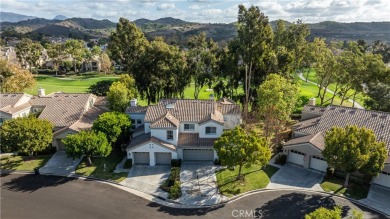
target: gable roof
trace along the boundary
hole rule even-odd
[[[69,129],[79,132],[78,131],[84,130],[91,129],[94,121],[95,120],[99,117],[100,114],[107,112],[107,111],[104,110],[94,106],[92,106],[87,112],[83,114],[81,118],[70,126]]]
[[[305,105],[302,110],[302,112],[314,113],[319,114],[323,114],[324,111],[325,113],[326,107],[317,106]]]
[[[359,127],[364,127],[373,130],[376,136],[377,141],[384,142],[387,146],[390,155],[390,113],[370,110],[330,105],[324,110],[323,115],[317,118],[318,120],[311,119],[310,123],[309,120],[298,123],[298,128],[293,131],[300,132],[310,134],[315,134],[320,132],[325,136],[326,131],[330,130],[333,126],[344,127],[348,125],[355,125]],[[387,160],[390,162],[390,159]],[[304,125],[309,124],[311,125]]]
[[[146,113],[148,107],[140,106],[130,106],[126,108],[125,112],[128,113]]]
[[[321,151],[324,150],[325,146],[324,138],[321,132],[318,133],[305,136],[293,139],[290,140],[283,145],[284,146],[290,146],[302,144],[306,143],[310,143],[311,144]]]
[[[165,116],[159,120],[158,120],[150,125],[151,128],[177,128],[179,125],[179,121],[173,116],[172,116],[170,112],[167,112]]]
[[[0,111],[4,113],[12,115],[13,114],[27,108],[31,107],[31,105],[28,101],[32,96],[27,94],[21,93],[0,93]]]
[[[176,149],[176,147],[174,145],[154,137],[152,137],[150,133],[147,133],[140,135],[132,139],[128,146],[127,146],[126,150],[134,149],[148,142],[153,142],[158,144],[171,150],[175,151]]]
[[[219,114],[214,112],[217,111],[223,114],[240,114],[240,108],[238,104],[231,104],[233,103],[225,104],[211,100],[204,100],[182,99],[163,99],[157,105],[149,106],[147,109],[145,117],[145,122],[154,122],[164,116],[168,112],[173,116],[180,122],[199,122],[203,121],[208,118],[211,119],[210,116],[212,113]]]

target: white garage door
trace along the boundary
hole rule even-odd
[[[163,165],[167,164],[170,165],[171,163],[171,153],[164,153],[160,152],[162,153],[155,153],[156,163],[158,165],[165,164]]]
[[[150,152],[134,152],[134,163],[137,164],[148,164],[148,166],[150,162],[149,153]]]
[[[183,152],[183,161],[213,161],[214,157],[214,151],[211,149],[184,149]]]
[[[293,150],[290,150],[290,151],[288,155],[288,162],[290,162],[295,164],[302,165],[303,167],[304,163],[304,156],[305,154],[301,152]]]
[[[312,156],[310,160],[310,168],[313,169],[318,170],[324,172],[326,172],[327,167],[328,167],[327,163],[323,158],[316,156]]]
[[[377,178],[376,176],[373,180],[373,183],[387,187],[390,187],[390,172],[381,172]]]

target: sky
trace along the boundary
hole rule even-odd
[[[152,20],[164,17],[172,17],[194,22],[211,23],[230,23],[237,20],[238,5],[243,4],[247,6],[254,5],[259,6],[260,10],[271,20],[281,19],[293,22],[299,19],[306,23],[314,23],[322,21],[355,22],[390,21],[390,0],[282,0],[249,0],[245,1],[235,0],[66,0],[1,0],[0,7],[1,11],[18,13],[26,15],[41,17],[51,19],[58,15],[63,15],[67,17],[79,17],[100,19],[108,19],[116,23],[120,17],[124,17],[130,20],[135,20],[141,18],[151,19]]]

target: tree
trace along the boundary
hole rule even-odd
[[[119,82],[126,86],[127,90],[128,90],[129,98],[130,99],[137,97],[137,92],[135,79],[131,76],[127,74],[123,74],[125,75],[120,75],[119,80]]]
[[[31,72],[32,67],[36,67],[39,65],[39,61],[42,55],[43,48],[41,44],[37,42],[33,42],[31,39],[23,38],[16,46],[16,53],[17,57],[22,64],[22,66],[29,66]]]
[[[208,40],[206,38],[206,32],[202,32],[195,36],[189,38],[188,43],[189,47],[188,58],[188,70],[191,75],[194,82],[194,98],[198,100],[199,93],[204,85],[208,84],[212,84],[213,78],[215,74],[216,66],[217,62],[216,57],[216,53],[217,45],[212,39]]]
[[[340,207],[336,206],[333,210],[322,207],[319,208],[309,214],[305,215],[305,219],[341,219],[342,217],[342,211]]]
[[[107,140],[112,144],[116,142],[121,135],[129,135],[131,124],[130,118],[127,114],[118,112],[108,112],[101,114],[94,122],[92,128],[94,131],[103,133],[107,136]]]
[[[98,46],[93,46],[93,48],[91,50],[91,55],[92,57],[97,56],[99,56],[102,52],[101,48]]]
[[[47,54],[53,63],[53,67],[56,72],[56,76],[58,72],[59,65],[66,55],[64,48],[64,44],[56,43],[50,43],[46,45],[46,48]]]
[[[112,32],[110,37],[110,41],[108,45],[108,49],[110,52],[110,56],[112,60],[119,64],[126,66],[128,70],[133,70],[133,65],[137,60],[144,52],[148,44],[148,41],[141,30],[133,23],[128,20],[124,18],[120,18],[116,28],[116,31]]]
[[[269,161],[271,157],[271,152],[269,149],[268,144],[265,138],[259,137],[253,132],[247,133],[244,129],[240,127],[236,127],[235,129],[229,130],[224,132],[215,142],[214,147],[222,164],[227,166],[229,168],[239,167],[237,179],[243,179],[241,176],[241,170],[244,165],[248,167],[254,164],[258,164],[261,166],[265,166]]]
[[[237,28],[237,39],[239,47],[237,51],[240,56],[239,64],[242,64],[245,70],[244,85],[245,100],[244,105],[245,118],[248,111],[248,105],[252,96],[251,92],[252,81],[255,73],[258,82],[263,80],[268,72],[265,70],[269,64],[268,59],[273,57],[268,55],[272,53],[273,33],[267,17],[260,11],[259,7],[252,6],[247,10],[244,5],[239,5]]]
[[[1,151],[15,151],[30,154],[32,157],[34,153],[42,151],[46,149],[52,141],[53,135],[52,131],[53,127],[49,121],[45,120],[38,119],[32,116],[27,117],[21,117],[5,121],[1,127],[0,135],[1,139]]]
[[[62,141],[66,147],[66,154],[71,157],[75,158],[79,158],[83,155],[85,155],[87,159],[88,165],[90,166],[92,165],[91,156],[98,156],[107,157],[111,153],[112,149],[104,133],[100,132],[90,131],[80,131],[80,133],[67,135]]]
[[[264,121],[264,135],[269,142],[274,135],[278,136],[278,134],[283,128],[290,119],[290,115],[291,115],[296,105],[298,99],[299,91],[299,84],[294,83],[290,82],[282,76],[275,74],[269,74],[266,79],[260,86],[257,91],[257,109],[258,114]],[[277,137],[277,144],[280,142]]]
[[[0,91],[3,92],[22,92],[26,89],[30,88],[34,86],[36,81],[35,81],[34,77],[30,71],[23,69],[22,69],[18,66],[14,64],[8,63],[6,60],[0,59],[0,81],[1,87]]]
[[[73,61],[74,71],[77,72],[77,65],[79,64],[86,59],[89,52],[89,51],[85,46],[83,41],[74,39],[69,39],[64,43],[65,52],[72,56]]]
[[[365,171],[371,175],[377,175],[384,166],[384,162],[387,157],[387,153],[385,143],[381,142],[377,142],[375,135],[373,131],[365,128],[360,128],[356,126],[347,126],[344,128],[338,127],[334,127],[330,130],[326,132],[325,141],[326,146],[322,153],[329,166],[347,173],[345,181],[344,187],[348,187],[349,179],[351,173],[362,170]]]
[[[106,55],[108,54],[104,52],[100,54],[99,58],[101,65],[101,70],[106,74],[111,70],[112,64],[110,59],[108,55]]]
[[[130,97],[129,92],[127,88],[123,83],[119,82],[114,82],[110,87],[110,88],[107,94],[107,98],[111,110],[119,112],[124,112],[126,108],[129,104],[131,98]]]
[[[94,84],[93,84],[88,88],[88,92],[92,93],[98,96],[106,96],[108,91],[109,91],[110,87],[114,82],[115,81],[107,80],[101,80],[103,81],[99,81]]]
[[[364,104],[369,108],[372,110],[377,110],[381,111],[390,112],[390,84],[380,83],[369,83],[367,87],[368,89],[367,93],[366,93],[369,98],[365,100]]]

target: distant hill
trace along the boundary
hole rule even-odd
[[[58,15],[54,17],[53,20],[65,20],[69,18],[63,15]]]
[[[14,23],[12,22],[0,22],[1,29],[5,35],[9,33],[18,33],[23,34],[30,33],[36,35],[58,36],[83,39],[98,38],[105,38],[109,37],[110,33],[115,30],[116,23],[106,20],[99,20],[88,18],[70,18],[63,20],[51,20],[39,18],[25,20]],[[158,36],[162,36],[167,43],[180,45],[181,46],[186,46],[188,37],[195,35],[201,32],[206,32],[207,37],[211,38],[223,46],[236,35],[236,28],[234,23],[227,24],[219,23],[202,23],[190,22],[170,17],[155,20],[141,19],[135,20],[134,23],[144,31],[148,39],[152,39]],[[316,37],[320,37],[325,38],[329,41],[345,41],[363,39],[369,43],[376,40],[380,40],[390,44],[390,22],[366,22],[344,23],[330,21],[320,22],[321,23],[308,24],[311,32],[309,39]],[[270,24],[275,27],[276,22],[274,21]]]
[[[10,12],[0,12],[0,22],[18,22],[24,20],[33,19],[38,17],[31,16],[28,16],[20,14],[18,14]]]

